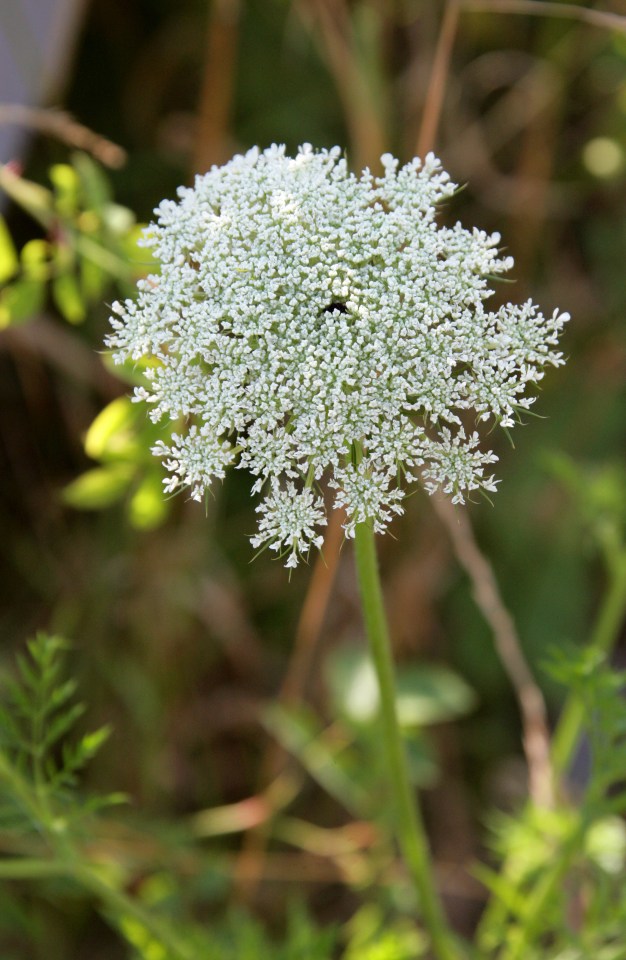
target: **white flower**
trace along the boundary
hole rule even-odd
[[[156,455],[166,458],[165,465],[171,475],[165,484],[165,492],[171,492],[180,486],[190,487],[192,499],[201,500],[203,492],[210,484],[213,478],[224,478],[225,469],[234,462],[235,455],[230,443],[219,439],[206,423],[199,429],[195,424],[190,426],[186,436],[172,435],[173,444],[169,447],[161,440],[151,450]]]
[[[261,515],[258,534],[251,538],[252,547],[258,548],[267,543],[272,550],[283,553],[290,551],[286,566],[293,567],[297,564],[299,554],[308,550],[311,545],[320,548],[323,543],[323,536],[315,534],[315,526],[327,524],[322,499],[314,495],[309,487],[299,490],[290,482],[282,488],[274,481],[271,491],[256,509]]]
[[[335,504],[347,510],[346,532],[351,536],[357,523],[368,519],[380,532],[401,509],[398,478],[421,479],[430,492],[440,487],[460,503],[468,491],[495,489],[495,479],[484,471],[497,458],[480,450],[478,434],[464,432],[468,416],[510,427],[534,399],[526,393],[549,366],[563,364],[557,341],[568,315],[556,312],[547,320],[531,302],[489,312],[490,278],[510,270],[513,260],[498,253],[499,235],[436,225],[436,205],[457,189],[432,154],[401,167],[388,153],[382,157],[384,176],[350,174],[338,148],[317,152],[305,144],[293,159],[279,146],[252,150],[196,179],[194,188],[180,188],[178,202],[163,201],[143,240],[161,262],[161,273],[140,282],[137,300],[114,305],[109,341],[117,362],[145,357],[151,360],[148,388],[139,388],[135,398],[147,402],[154,422],[167,418],[177,423],[173,443],[156,445],[171,475],[167,489],[188,485],[196,499],[232,463],[254,475],[253,492],[269,489],[260,506],[259,534],[252,541],[288,553],[288,565],[321,540],[319,529],[325,522],[323,504],[312,488],[325,477],[336,492]]]
[[[351,463],[336,469],[329,484],[339,491],[335,501],[336,506],[345,508],[348,520],[344,527],[347,536],[353,537],[357,523],[372,520],[374,532],[383,532],[394,514],[400,515],[404,512],[399,502],[404,496],[403,491],[397,487],[390,489],[393,476],[388,469],[379,467],[369,457],[360,461],[356,466]]]

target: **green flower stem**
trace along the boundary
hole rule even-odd
[[[622,551],[609,566],[610,580],[590,640],[590,648],[606,655],[610,653],[617,639],[626,609],[626,551]],[[568,767],[580,736],[585,717],[584,705],[576,694],[570,694],[564,706],[553,739],[552,756],[555,773],[563,775]]]
[[[373,530],[369,523],[359,523],[355,530],[355,556],[365,624],[379,685],[382,726],[395,811],[396,832],[398,841],[418,894],[424,923],[430,934],[436,957],[440,960],[457,960],[459,955],[454,944],[435,885],[427,840],[419,809],[415,801],[408,777],[406,759],[396,709],[396,691],[394,666],[381,588]]]
[[[0,861],[0,880],[42,879],[52,877],[69,877],[73,876],[73,870],[68,864],[55,860],[20,857],[2,857]]]

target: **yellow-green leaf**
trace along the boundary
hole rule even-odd
[[[31,319],[37,314],[44,304],[46,290],[44,284],[38,280],[27,277],[23,277],[4,289],[0,295],[0,329],[13,324],[18,324]]]
[[[87,301],[93,301],[100,298],[107,283],[107,275],[99,266],[89,259],[84,258],[80,260],[80,278],[81,290],[83,295]]]
[[[78,210],[80,184],[78,176],[73,167],[68,164],[55,164],[50,168],[49,175],[55,191],[57,208],[62,216],[70,217]]]
[[[23,247],[20,254],[22,266],[25,276],[29,279],[41,282],[47,281],[50,275],[50,258],[52,254],[52,248],[50,243],[42,239],[34,239],[27,242]]]
[[[55,278],[52,283],[52,293],[53,299],[61,314],[69,323],[78,324],[84,321],[86,314],[86,308],[77,279],[73,273],[65,273]]]
[[[142,247],[139,242],[143,236],[145,225],[141,224],[135,224],[121,240],[121,248],[133,271],[133,275],[140,276],[150,273],[157,273],[159,269],[158,263],[151,255],[149,248]]]
[[[7,165],[0,165],[0,189],[4,190],[9,197],[40,223],[45,226],[49,226],[54,216],[54,200],[52,192],[37,184],[23,178],[12,172]]]
[[[131,525],[137,529],[146,530],[153,529],[160,525],[166,518],[168,510],[168,505],[164,495],[161,477],[155,470],[146,475],[141,483],[134,493],[128,505],[128,514]]]
[[[133,429],[136,419],[136,408],[128,397],[119,397],[107,405],[94,420],[87,431],[84,443],[86,453],[92,458],[98,460],[131,460],[137,448],[136,440]]]
[[[17,271],[19,263],[18,256],[10,233],[3,217],[0,216],[0,284],[5,282],[15,275]]]
[[[72,162],[81,183],[86,208],[98,210],[110,203],[112,198],[112,192],[108,181],[101,167],[90,157],[86,153],[78,152],[72,155]]]
[[[78,509],[87,510],[101,509],[107,507],[120,500],[127,490],[134,472],[134,465],[117,463],[87,471],[65,487],[62,493],[63,501],[68,505]]]

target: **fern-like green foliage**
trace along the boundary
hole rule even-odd
[[[321,928],[314,922],[301,904],[295,903],[289,911],[285,928],[280,937],[271,936],[261,923],[244,911],[233,911],[222,921],[211,925],[211,932],[187,929],[183,956],[190,954],[200,960],[331,960],[419,960],[428,956],[427,939],[409,920],[383,923],[378,907],[370,904],[358,911],[343,933],[336,927]],[[131,918],[127,918],[121,925],[126,940],[133,946],[133,960],[176,960],[176,956]]]
[[[23,832],[35,831],[50,840],[75,829],[87,813],[124,799],[119,794],[86,799],[78,793],[78,775],[98,751],[109,736],[109,727],[104,727],[70,740],[73,729],[84,709],[82,704],[75,701],[76,682],[64,676],[64,656],[69,644],[60,637],[41,633],[28,643],[27,654],[17,656],[17,676],[3,678],[0,700],[0,829]]]
[[[626,812],[626,674],[612,669],[600,651],[589,649],[582,651],[562,651],[555,655],[548,670],[584,705],[585,721],[581,750],[587,758],[582,775],[555,809],[539,809],[530,804],[517,817],[499,817],[495,824],[493,848],[502,866],[498,872],[482,868],[478,872],[493,897],[480,926],[479,941],[483,957],[496,957],[500,960],[622,960],[626,955],[624,932],[626,925],[626,891],[623,880],[626,863],[626,824],[621,816]]]
[[[583,704],[586,720],[585,726],[590,757],[588,777],[582,799],[581,814],[589,823],[601,816],[626,812],[626,672],[613,669],[607,661],[606,654],[592,647],[581,652],[568,650],[554,655],[548,670]]]
[[[285,932],[280,942],[270,938],[260,923],[243,912],[237,911],[230,916],[217,934],[213,952],[209,954],[211,960],[257,960],[262,957],[271,957],[275,960],[331,960],[338,933],[334,928],[322,930],[313,922],[305,909],[299,904],[294,904],[288,914]]]
[[[67,642],[59,637],[41,633],[27,645],[27,654],[18,656],[16,674],[0,678],[0,838],[5,845],[0,862],[0,955],[4,960],[3,931],[19,930],[21,937],[41,940],[46,934],[30,920],[9,881],[29,881],[35,888],[29,904],[39,886],[45,885],[45,901],[50,901],[70,883],[73,895],[88,898],[127,946],[129,960],[257,960],[264,956],[279,960],[331,960],[342,944],[346,960],[360,957],[375,960],[413,960],[412,947],[422,941],[414,930],[359,923],[341,935],[337,928],[320,928],[298,904],[289,913],[284,931],[278,936],[269,933],[260,922],[243,912],[229,913],[225,918],[199,924],[193,916],[193,899],[174,873],[162,864],[152,875],[143,874],[132,895],[128,892],[134,878],[124,865],[91,860],[90,845],[82,843],[84,818],[106,804],[118,802],[121,795],[85,799],[79,789],[80,773],[109,736],[108,727],[77,737],[73,729],[84,708],[75,700],[76,682],[65,677]],[[95,817],[90,824],[90,838],[97,834],[99,820]]]

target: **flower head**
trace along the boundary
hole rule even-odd
[[[509,427],[533,401],[527,388],[542,378],[544,367],[564,363],[556,344],[567,314],[544,317],[531,302],[490,312],[484,305],[492,292],[489,278],[510,270],[513,260],[499,254],[500,235],[436,225],[436,206],[457,189],[432,154],[401,167],[391,155],[382,156],[383,176],[350,173],[338,147],[317,152],[305,144],[292,159],[281,146],[252,150],[197,178],[193,188],[180,188],[178,202],[163,201],[143,238],[161,263],[161,273],[140,282],[137,300],[114,305],[109,344],[117,362],[149,356],[148,385],[136,394],[151,406],[151,419],[169,418],[179,424],[171,442],[154,448],[169,470],[168,491],[186,485],[197,500],[231,463],[254,474],[253,492],[266,491],[254,544],[287,553],[289,566],[311,545],[319,545],[325,518],[323,501],[313,487],[325,477],[347,515],[346,533],[352,535],[356,523],[369,519],[381,531],[402,508],[403,489],[397,478],[421,479],[429,493],[441,488],[460,503],[469,490],[494,490],[495,479],[486,471],[497,458],[480,450],[478,433],[466,434],[463,418],[473,410],[476,419]]]

